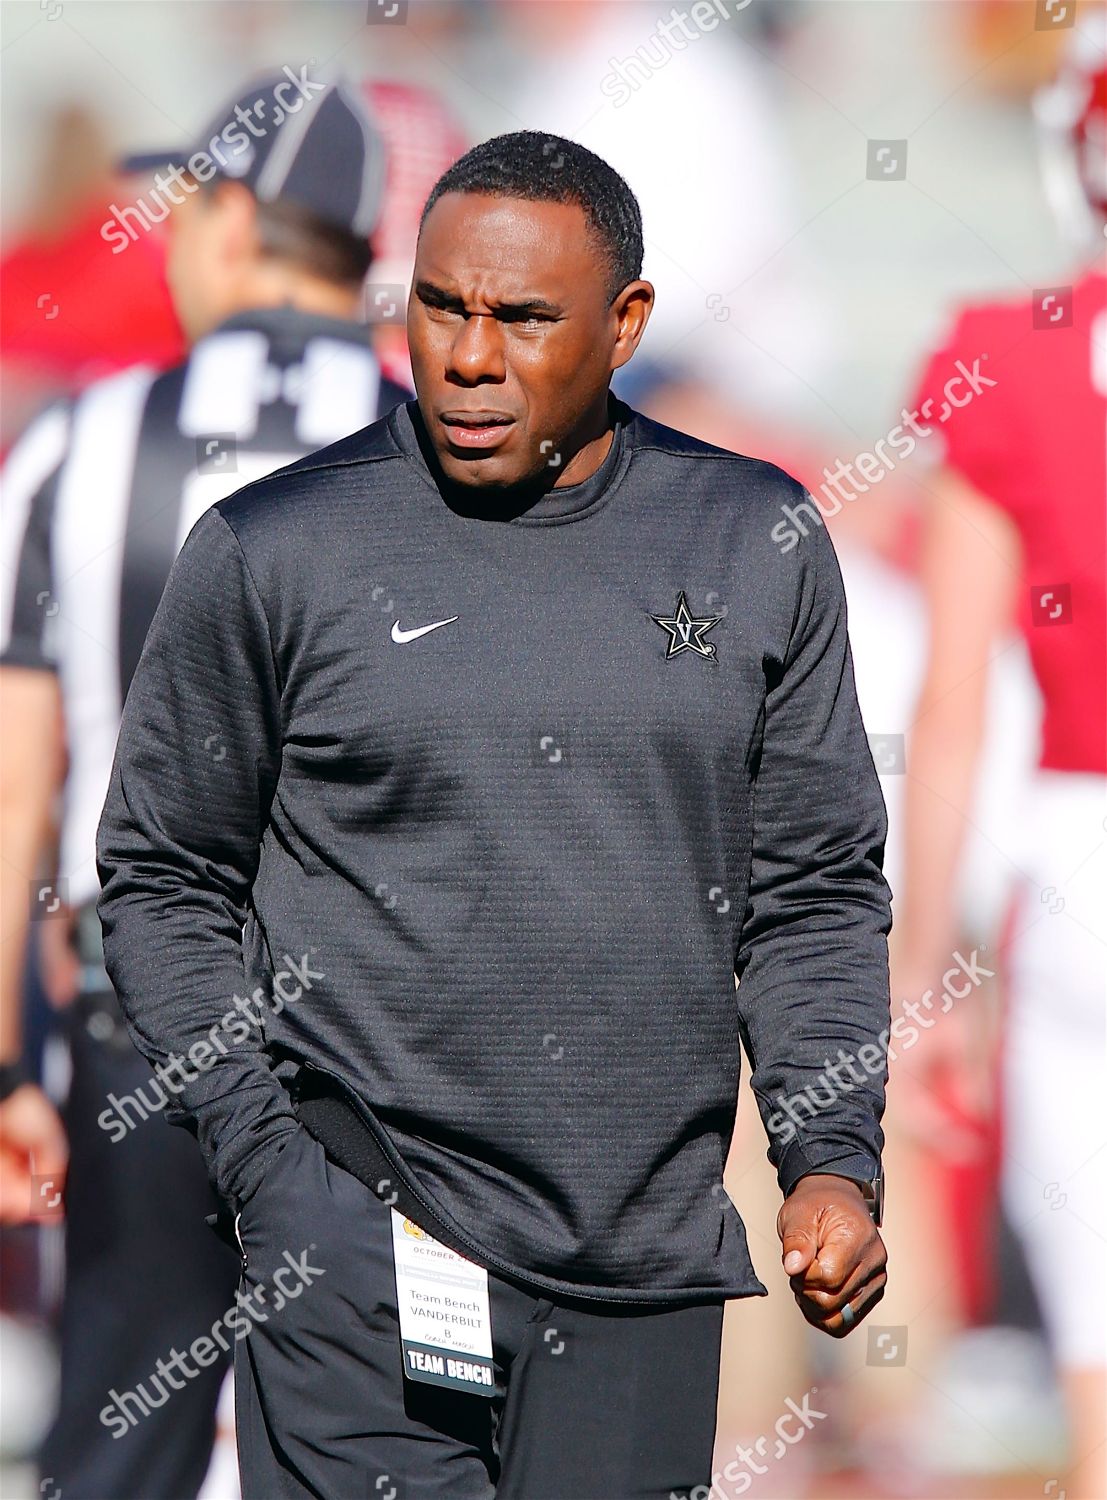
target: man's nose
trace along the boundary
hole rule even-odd
[[[498,320],[490,315],[472,314],[462,320],[451,346],[448,372],[470,384],[501,381],[505,378],[504,350],[502,329]]]

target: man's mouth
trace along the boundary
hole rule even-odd
[[[510,415],[499,411],[467,411],[453,410],[442,413],[439,418],[448,440],[454,447],[467,450],[486,450],[497,446],[503,441],[515,421]]]

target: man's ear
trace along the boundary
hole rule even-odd
[[[257,199],[243,184],[232,181],[221,181],[216,189],[209,207],[219,217],[224,257],[230,262],[256,259],[260,245],[257,223]]]
[[[618,295],[612,305],[612,310],[617,320],[618,333],[612,356],[612,370],[618,369],[627,363],[635,351],[644,332],[655,301],[655,291],[651,283],[643,280],[635,280],[627,285]]]

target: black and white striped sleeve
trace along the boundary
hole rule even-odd
[[[0,475],[0,492],[4,498],[0,512],[0,664],[56,671],[52,624],[59,608],[52,567],[52,532],[57,490],[66,459],[71,419],[71,406],[59,403],[38,417],[12,449]]]

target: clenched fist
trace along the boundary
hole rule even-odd
[[[887,1280],[885,1248],[857,1182],[830,1174],[812,1174],[801,1178],[778,1212],[777,1227],[782,1243],[782,1260],[800,1309],[809,1323],[834,1337],[843,1337],[881,1301]]]

